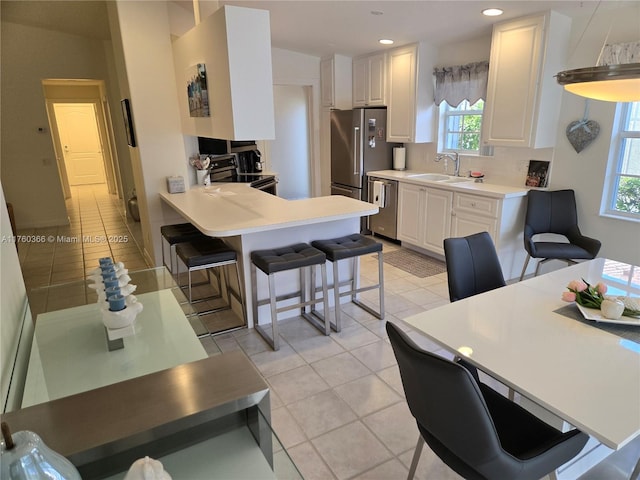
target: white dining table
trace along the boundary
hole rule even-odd
[[[640,324],[627,327],[631,337],[596,327],[610,324],[584,320],[576,307],[563,301],[561,296],[570,281],[583,279],[594,285],[601,281],[609,287],[607,294],[640,297],[640,267],[602,258],[598,258],[475,296],[409,317],[405,321],[451,353],[465,356],[469,362],[521,395],[524,403],[537,406],[587,433],[610,452],[623,447],[640,435],[640,340],[633,335],[636,328],[640,335]],[[594,463],[585,460],[582,464],[590,466]]]

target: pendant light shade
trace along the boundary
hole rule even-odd
[[[559,84],[564,86],[567,91],[587,98],[615,102],[631,102],[640,101],[640,63],[629,63],[576,69],[559,72],[556,77]]]

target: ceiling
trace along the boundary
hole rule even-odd
[[[550,9],[572,16],[590,16],[598,4],[596,0],[534,1],[441,0],[389,1],[351,0],[199,0],[211,11],[211,6],[228,4],[270,10],[272,46],[319,56],[335,53],[352,56],[382,49],[378,42],[379,38],[392,38],[397,46],[418,41],[426,41],[436,46],[463,41],[490,34],[492,23]],[[0,0],[2,20],[55,30],[91,38],[106,39],[110,38],[105,1],[96,0],[75,1],[59,0],[34,1]],[[490,6],[502,8],[505,15],[491,18],[481,15],[481,10]],[[602,2],[599,10],[618,8],[624,4],[637,3],[633,1]],[[172,0],[189,12],[193,11],[193,0]]]

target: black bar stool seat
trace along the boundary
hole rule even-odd
[[[341,331],[341,317],[340,296],[351,295],[352,302],[379,319],[384,319],[384,285],[382,244],[371,238],[356,233],[342,237],[330,239],[312,241],[311,245],[325,253],[328,259],[333,265],[333,286],[335,309],[335,331]],[[378,259],[378,284],[365,287],[359,287],[359,257],[364,255],[377,253]],[[379,289],[379,312],[364,304],[358,299],[357,294],[374,289]],[[352,276],[351,280],[340,283],[339,276],[338,261],[354,258]],[[349,290],[340,292],[340,286],[349,285]]]
[[[270,345],[275,350],[279,350],[279,338],[277,324],[277,314],[283,311],[301,307],[301,315],[308,321],[326,335],[329,335],[330,326],[327,319],[321,323],[315,318],[306,312],[306,306],[318,303],[323,303],[325,312],[328,312],[328,295],[326,279],[326,254],[304,242],[286,247],[255,251],[251,252],[251,264],[254,328]],[[276,296],[275,273],[298,269],[300,273],[300,290],[294,293]],[[313,287],[315,276],[315,268],[319,264],[321,268],[323,298],[317,298],[313,291],[311,300],[306,301],[306,269],[309,268]],[[257,268],[268,276],[269,288],[269,299],[257,300]],[[258,306],[270,304],[272,332],[270,336],[259,323],[258,312]],[[299,303],[277,308],[277,302],[292,298],[301,298]]]
[[[224,285],[219,274],[217,276],[220,286],[220,292],[225,288],[228,294],[236,299],[241,304],[244,319],[244,303],[242,299],[242,289],[240,283],[240,276],[237,259],[237,252],[220,239],[203,235],[203,238],[198,238],[192,241],[179,243],[176,246],[176,255],[182,262],[186,266],[188,274],[188,295],[190,303],[195,303],[192,296],[192,284],[191,273],[194,271],[235,265],[236,275],[238,282],[238,290],[234,291],[228,287],[228,273],[224,277]],[[199,312],[199,315],[208,314],[222,309],[215,309],[203,312]],[[179,267],[179,263],[177,263],[178,271],[178,279],[180,274]],[[231,308],[231,299],[229,298],[229,308]],[[201,298],[199,301],[206,300]]]
[[[165,225],[160,228],[162,236],[169,246],[170,258],[169,257],[170,265],[166,264],[164,248],[162,244],[162,255],[163,265],[169,267],[172,274],[177,271],[177,259],[175,251],[176,244],[187,242],[200,238],[209,238],[201,232],[191,223],[185,223],[181,224]],[[174,271],[174,262],[176,267]]]

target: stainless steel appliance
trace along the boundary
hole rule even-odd
[[[379,213],[368,217],[368,227],[371,232],[384,236],[391,239],[397,239],[397,215],[398,193],[398,182],[394,180],[389,180],[373,177],[368,177],[368,202],[379,205]],[[376,182],[378,182],[376,189]]]
[[[400,144],[386,142],[386,108],[359,108],[351,110],[338,110],[331,112],[331,195],[342,195],[366,201],[368,197],[368,187],[365,174],[370,171],[392,169],[392,163],[393,147]],[[366,222],[363,218],[362,230],[366,231]]]
[[[211,182],[224,182],[247,183],[252,187],[277,196],[277,180],[275,175],[264,175],[244,172],[240,171],[237,160],[237,154],[215,155],[211,161],[209,169]]]

